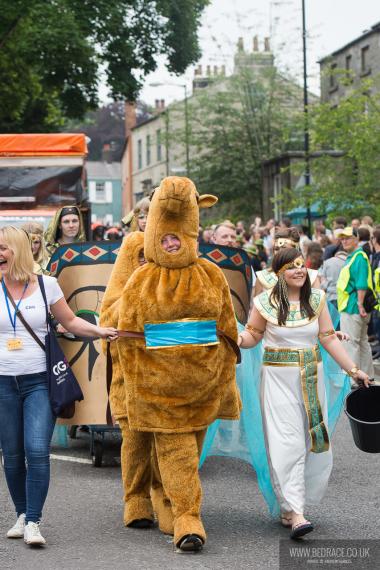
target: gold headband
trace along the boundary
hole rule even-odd
[[[304,257],[300,256],[294,260],[285,264],[277,271],[276,275],[280,275],[289,269],[300,269],[304,267],[305,267],[305,262]]]
[[[277,238],[274,243],[275,247],[282,248],[286,247],[287,248],[299,248],[299,244],[289,238]]]
[[[31,241],[34,241],[38,239],[40,241],[42,241],[42,235],[40,234],[30,233],[29,236]]]

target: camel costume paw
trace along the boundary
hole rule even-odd
[[[196,517],[186,515],[179,518],[175,521],[174,530],[175,528],[174,537],[174,543],[178,548],[182,541],[186,536],[193,535],[199,536],[203,544],[206,542],[206,533],[203,525],[200,519]]]
[[[153,506],[153,509],[156,515],[159,528],[162,533],[169,535],[174,535],[174,516],[172,510],[171,504],[169,499],[164,495],[162,487],[157,488],[151,488],[151,498]]]
[[[124,513],[124,522],[125,526],[130,527],[128,526],[139,528],[148,528],[149,526],[153,526],[154,518],[152,503],[149,498],[137,497],[133,497],[125,504]],[[152,525],[142,526],[132,524],[136,521],[140,521],[142,520],[151,521]]]

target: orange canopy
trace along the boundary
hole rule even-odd
[[[18,134],[0,135],[0,158],[6,156],[8,157],[13,156],[17,157],[24,156],[83,156],[87,154],[87,146],[84,134],[56,133],[58,134]]]

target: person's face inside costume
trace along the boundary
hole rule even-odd
[[[35,235],[31,235],[31,247],[33,256],[35,259],[38,255],[39,251],[41,247],[41,239],[39,236]]]
[[[138,258],[138,262],[140,266],[144,265],[146,262],[146,260],[144,256],[144,249],[142,249],[139,251]]]
[[[74,241],[79,232],[80,225],[80,221],[78,216],[74,214],[69,214],[62,216],[59,226],[61,231],[62,237],[60,238],[63,243],[69,243]]]
[[[181,242],[179,238],[176,236],[172,234],[165,234],[161,240],[161,244],[164,250],[169,253],[175,253],[179,250],[181,246]]]
[[[147,221],[147,212],[145,211],[140,211],[140,212],[137,216],[137,222],[139,231],[145,232],[145,229]]]
[[[307,268],[305,267],[305,263],[304,259],[301,255],[293,261],[285,265],[281,270],[283,273],[286,282],[289,287],[301,289],[304,284],[306,280],[307,274]]]

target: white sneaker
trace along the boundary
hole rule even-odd
[[[16,523],[7,533],[7,537],[10,538],[23,538],[24,536],[25,522],[25,514],[21,514],[18,518]]]
[[[45,545],[46,541],[40,532],[39,525],[40,523],[30,522],[25,526],[24,535],[24,540],[26,544],[31,545]]]

